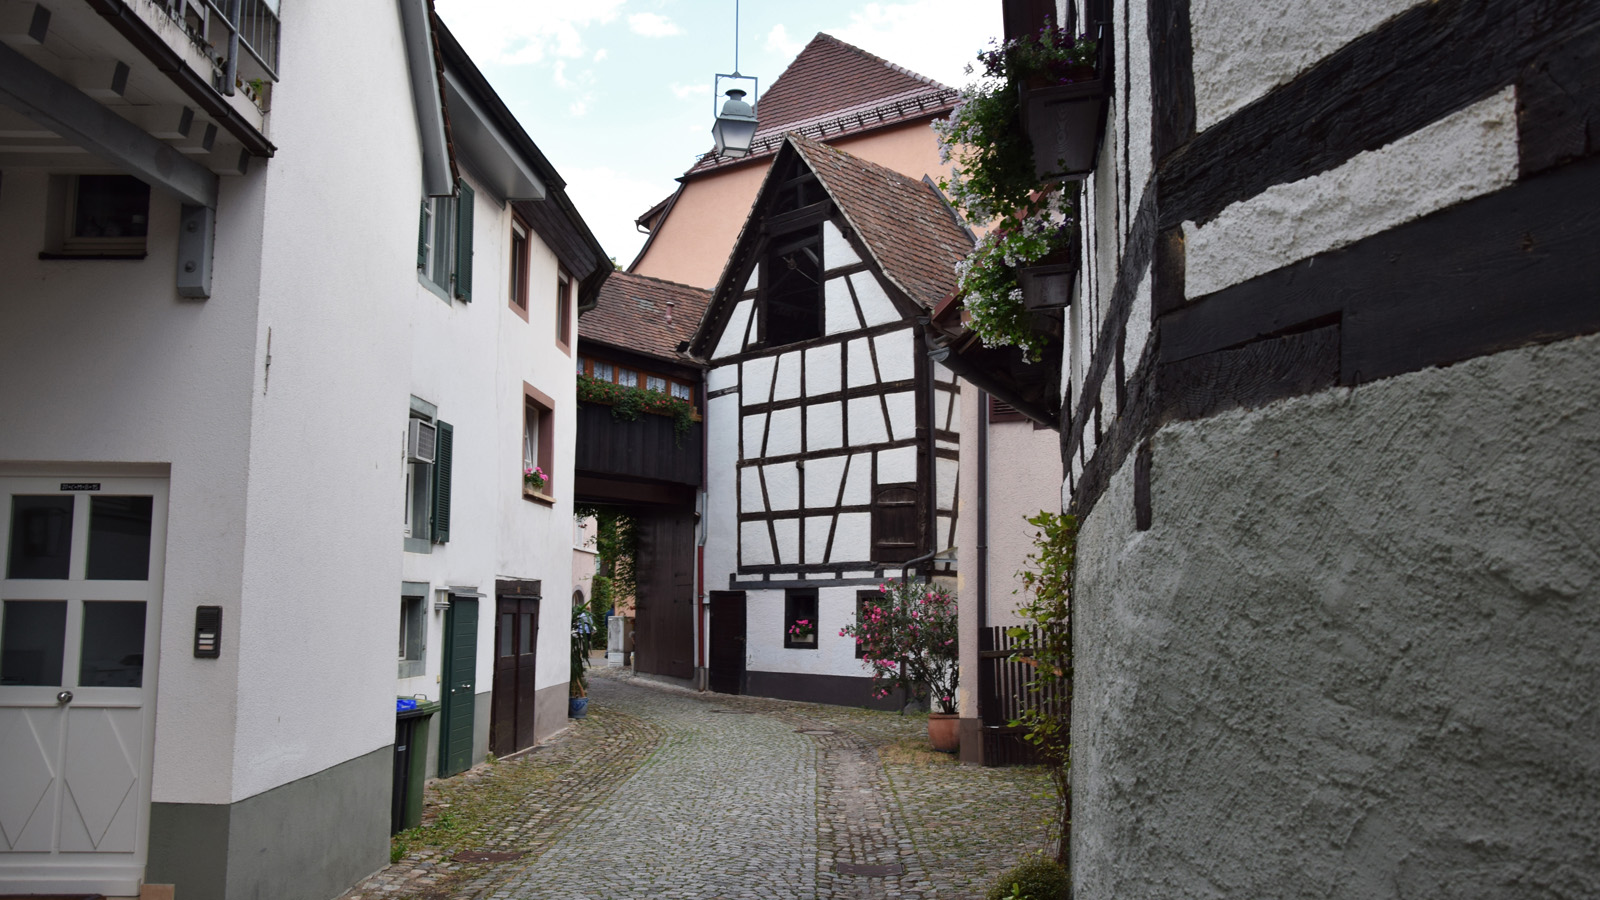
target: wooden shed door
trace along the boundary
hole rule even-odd
[[[502,757],[533,745],[535,741],[535,719],[536,697],[535,678],[538,644],[539,596],[498,594],[496,604],[495,661],[490,736],[491,751]]]
[[[710,591],[709,684],[711,691],[732,694],[743,693],[746,660],[746,594],[742,591]]]
[[[642,513],[638,519],[637,583],[635,639],[636,668],[640,671],[686,679],[693,676],[694,619],[693,614],[695,522],[692,512]]]

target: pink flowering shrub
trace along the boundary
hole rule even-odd
[[[890,581],[880,586],[878,602],[865,603],[858,622],[841,629],[840,636],[853,637],[864,650],[864,661],[871,669],[875,696],[883,697],[902,687],[918,700],[928,699],[937,712],[954,713],[958,680],[958,613],[955,595],[935,583]]]

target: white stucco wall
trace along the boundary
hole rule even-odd
[[[1134,531],[1130,465],[1124,465],[1083,525],[1078,551],[1076,670],[1075,730],[1073,862],[1079,897],[1104,898],[1138,895],[1316,896],[1368,897],[1589,896],[1600,887],[1593,853],[1600,785],[1592,687],[1600,677],[1600,522],[1592,512],[1600,460],[1600,338],[1592,336],[1500,354],[1165,428],[1153,440],[1152,529]]]
[[[1418,4],[1419,0],[1329,0],[1320,3],[1307,0],[1192,0],[1190,11],[1197,129],[1202,131],[1278,86],[1284,84],[1331,53],[1394,16]]]
[[[1360,153],[1338,167],[1292,183],[1276,185],[1248,199],[1232,204],[1202,226],[1186,222],[1186,296],[1195,298],[1325,251],[1335,249],[1449,206],[1506,187],[1518,178],[1518,156],[1515,87],[1508,88],[1378,149]]]

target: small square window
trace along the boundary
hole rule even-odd
[[[652,375],[646,376],[646,389],[663,393],[667,393],[667,380],[661,377]]]
[[[813,587],[785,590],[784,645],[785,649],[817,649],[820,624],[818,617],[818,593]]]
[[[633,388],[639,387],[639,372],[632,370],[619,368],[617,371],[616,383],[622,386]]]
[[[52,213],[46,251],[72,256],[97,256],[141,258],[145,254],[150,202],[150,188],[146,183],[127,175],[87,175],[59,176],[52,180],[53,205],[58,212]]]
[[[615,377],[615,371],[613,366],[609,363],[597,361],[593,364],[593,369],[592,376],[597,380],[605,382],[612,382]]]
[[[450,288],[454,239],[455,201],[453,197],[431,197],[424,200],[420,233],[422,245],[419,249],[419,268],[423,277],[446,293]]]
[[[677,382],[673,382],[671,386],[671,393],[673,397],[687,401],[693,402],[693,389],[689,385]]]
[[[426,598],[422,596],[402,596],[398,651],[398,677],[404,678],[424,675],[426,635]]]

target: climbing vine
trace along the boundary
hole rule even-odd
[[[1025,728],[1024,739],[1033,745],[1042,762],[1048,767],[1059,804],[1056,817],[1057,861],[1066,866],[1070,842],[1071,818],[1071,756],[1072,636],[1071,596],[1078,526],[1076,517],[1043,511],[1027,520],[1035,529],[1034,550],[1027,558],[1028,568],[1018,573],[1027,600],[1016,612],[1032,625],[1008,628],[1008,635],[1027,646],[1011,658],[1030,667],[1032,675],[1024,686],[1025,705],[1022,714],[1009,724]]]

